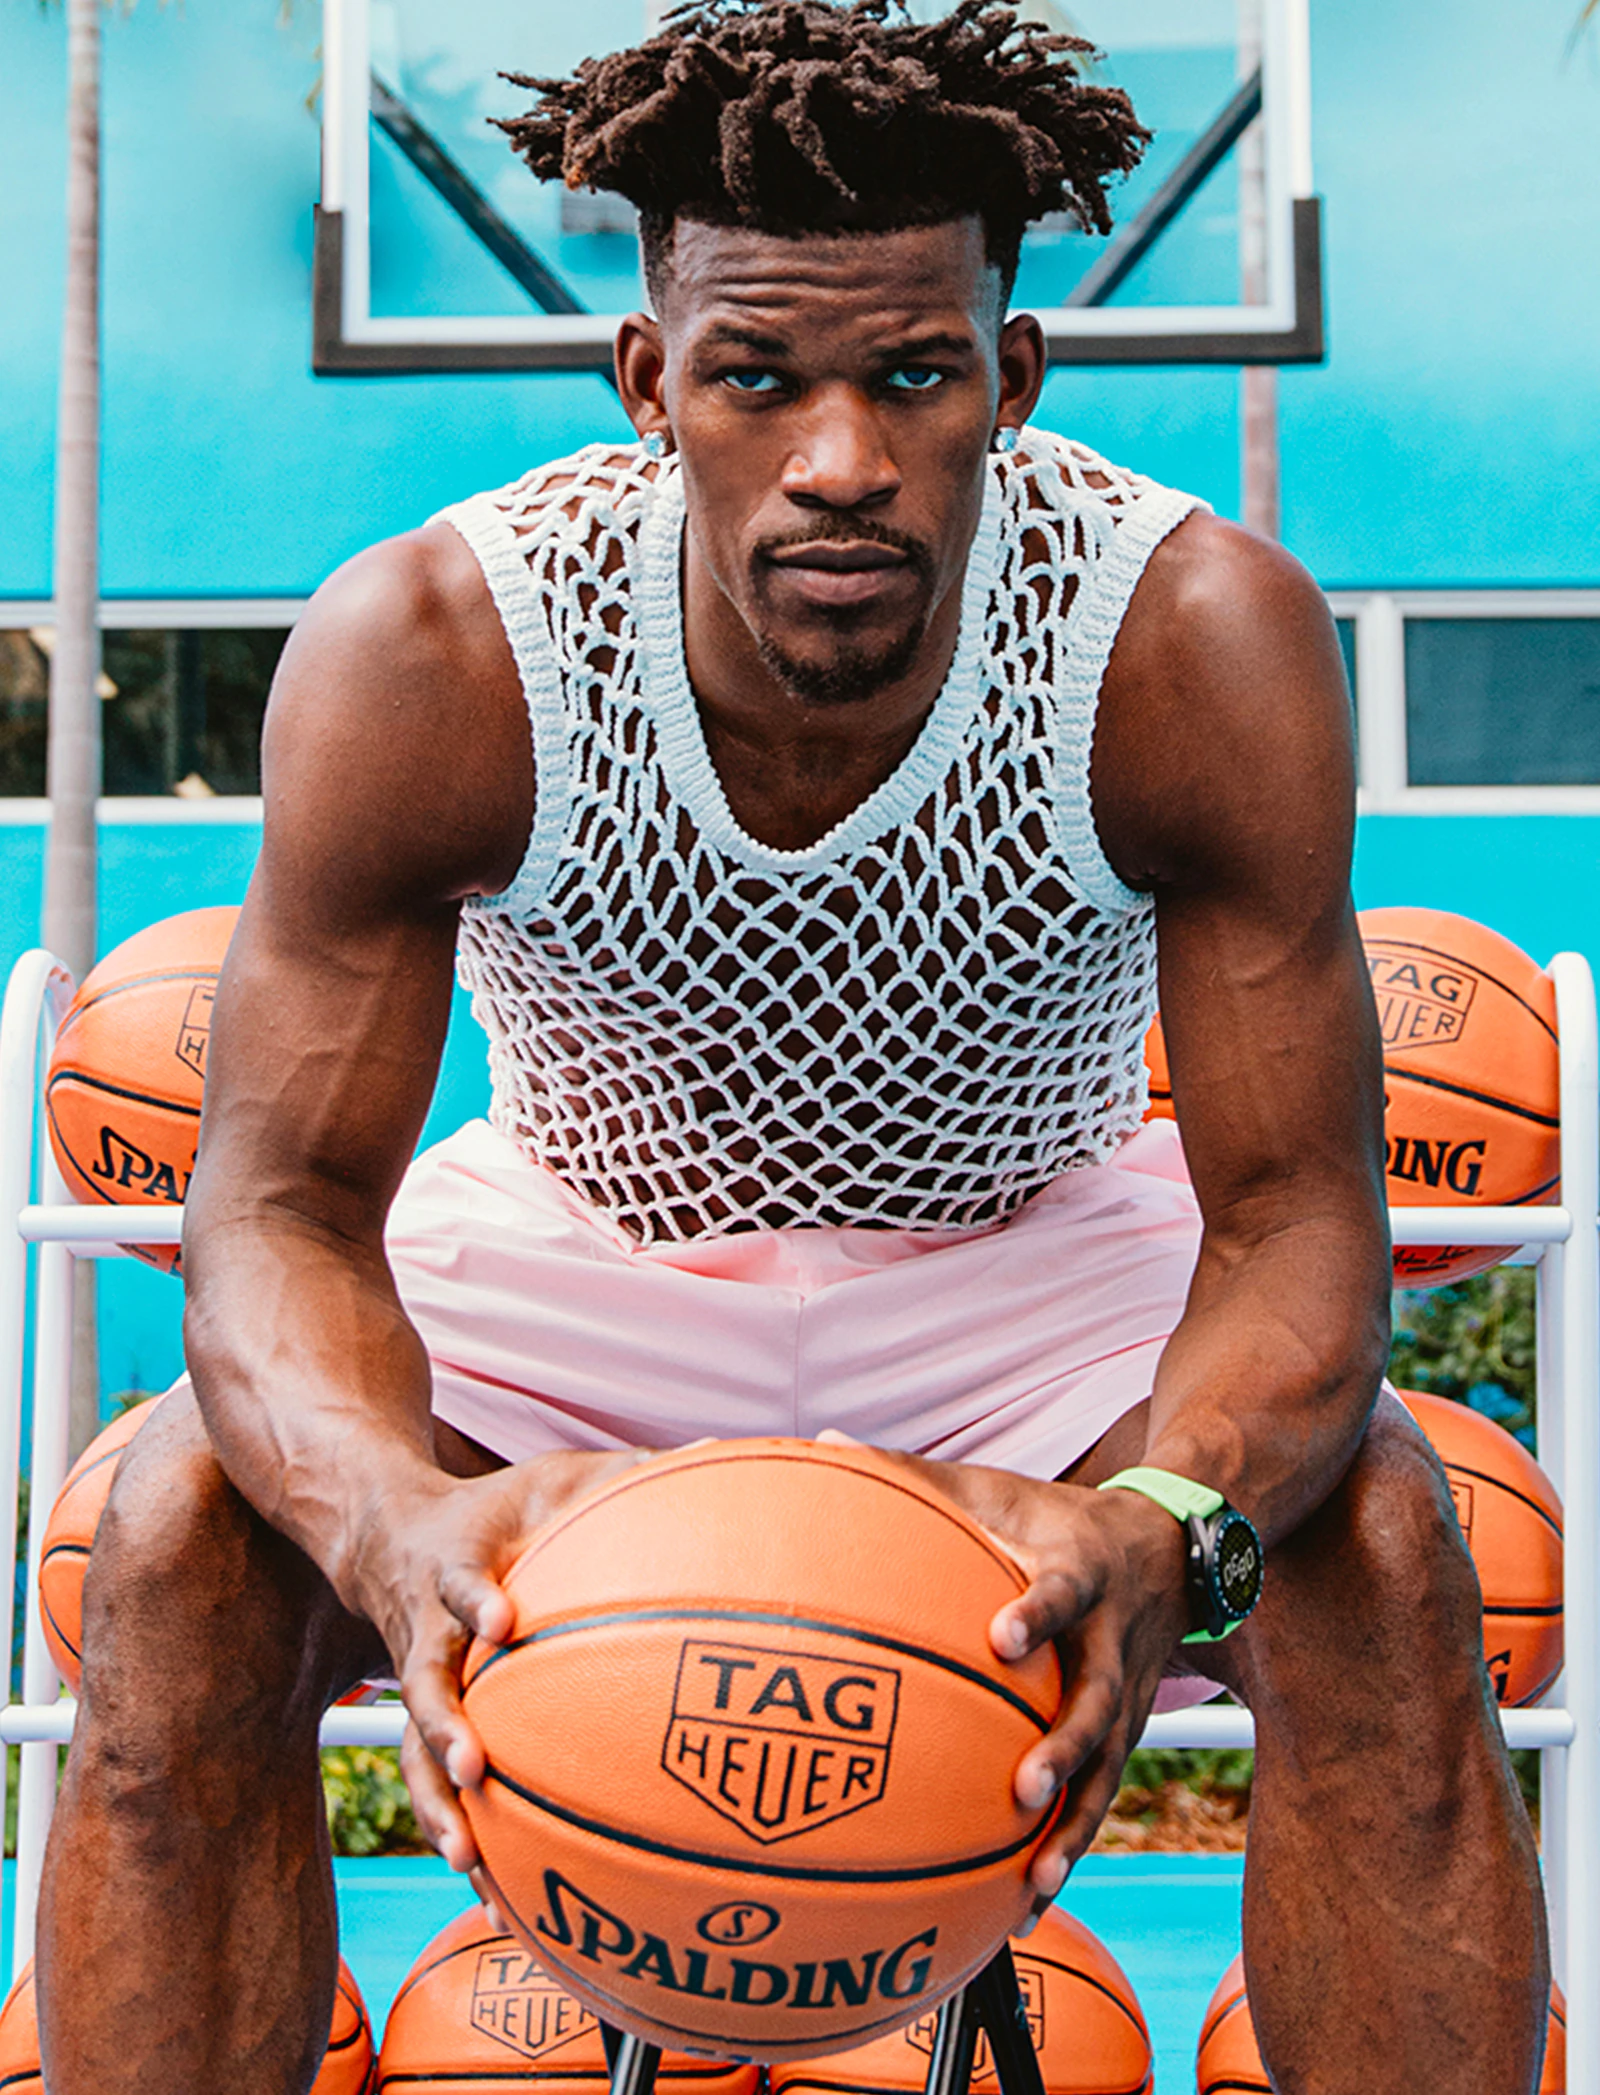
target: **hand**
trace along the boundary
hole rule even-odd
[[[1064,1687],[1062,1706],[1050,1732],[1024,1755],[1015,1773],[1018,1802],[1035,1811],[1064,1793],[1061,1812],[1031,1864],[1030,1881],[1041,1910],[1053,1900],[1113,1802],[1127,1755],[1143,1728],[1166,1665],[1188,1626],[1184,1532],[1174,1517],[1136,1493],[1036,1481],[995,1469],[900,1456],[977,1521],[1017,1563],[1029,1580],[1028,1591],[996,1612],[989,1630],[999,1657],[1014,1662],[1053,1640],[1060,1656]]]
[[[499,1645],[513,1632],[514,1602],[500,1582],[536,1530],[575,1499],[646,1457],[641,1451],[619,1453],[555,1453],[469,1480],[429,1471],[389,1500],[361,1550],[351,1579],[353,1604],[375,1624],[388,1646],[410,1718],[401,1752],[401,1765],[422,1831],[453,1869],[469,1874],[480,1898],[492,1909],[492,1897],[458,1793],[482,1784],[486,1753],[461,1704],[461,1666],[472,1635]]]

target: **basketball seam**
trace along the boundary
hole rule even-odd
[[[969,1875],[1013,1857],[1040,1839],[1044,1826],[1035,1826],[1011,1843],[976,1856],[923,1865],[877,1870],[857,1870],[819,1865],[786,1864],[725,1856],[636,1834],[591,1817],[529,1789],[491,1763],[486,1767],[484,1781],[492,1780],[551,1817],[613,1843],[643,1852],[724,1872],[792,1881],[852,1884],[901,1884]]]
[[[950,1672],[1006,1702],[1046,1734],[1051,1726],[1024,1698],[965,1663],[889,1635],[818,1619],[771,1611],[665,1606],[651,1609],[621,1610],[575,1618],[530,1632],[512,1644],[500,1647],[463,1683],[463,1694],[469,1692],[496,1664],[531,1645],[584,1630],[640,1622],[702,1622],[739,1623],[819,1632],[889,1650]]]
[[[158,1107],[188,1117],[200,1119],[201,1108],[171,1098],[144,1093],[116,1084],[70,1064],[51,1070],[46,1089],[48,1099],[57,1086],[70,1080],[92,1090],[134,1102]]]
[[[977,1524],[953,1505],[940,1502],[936,1494],[917,1492],[893,1477],[845,1466],[846,1473],[905,1496],[957,1529],[967,1541],[976,1543],[1017,1584],[1019,1593],[1026,1592],[1028,1584],[1016,1562],[987,1537]],[[547,1527],[516,1563],[527,1561],[554,1541],[573,1522],[637,1483],[637,1471],[624,1475],[574,1507],[560,1521]],[[714,1457],[708,1454],[680,1464],[674,1474],[739,1460],[814,1462],[816,1458],[780,1448],[755,1454],[734,1445],[732,1451]]]
[[[1460,1083],[1406,1068],[1396,1068],[1385,1062],[1385,1074],[1391,1078],[1410,1082],[1492,1107],[1511,1116],[1551,1130],[1560,1130],[1560,1116],[1548,1116],[1495,1095],[1486,1093]]]
[[[1494,1604],[1484,1603],[1483,1612],[1486,1617],[1526,1617],[1536,1619],[1554,1619],[1564,1616],[1564,1604]]]
[[[1469,972],[1494,985],[1515,1002],[1559,1045],[1559,1036],[1556,1030],[1522,994],[1486,968],[1443,951],[1400,938],[1389,938],[1380,933],[1371,940],[1372,947],[1388,947],[1423,954],[1457,971]]]
[[[154,971],[136,976],[123,978],[100,989],[84,1001],[78,1002],[70,1016],[73,1023],[100,1004],[122,993],[171,981],[184,981],[196,984],[203,982],[219,983],[221,963],[214,968],[180,967]]]
[[[1026,1953],[1021,1955],[1020,1961],[1056,1970],[1097,1992],[1121,2011],[1135,2028],[1148,2040],[1148,2030],[1139,2014],[1130,2009],[1127,2003],[1107,1983],[1080,1967]]]
[[[1448,1472],[1473,1479],[1505,1494],[1535,1514],[1549,1527],[1558,1540],[1564,1540],[1564,1529],[1539,1502],[1509,1482],[1496,1475],[1440,1456]],[[1480,1413],[1472,1412],[1473,1417],[1480,1417]],[[1471,1406],[1461,1406],[1466,1410],[1471,1410]]]
[[[602,2067],[576,2067],[568,2064],[555,2071],[542,2058],[517,2068],[488,2064],[468,2068],[392,2069],[379,2080],[379,2090],[408,2082],[460,2081],[474,2084],[517,2085],[559,2078],[565,2081],[590,2081],[609,2088],[610,2073]],[[711,2060],[680,2067],[657,2066],[657,2083],[690,2080],[728,2079],[749,2070],[732,2060],[721,2066]]]

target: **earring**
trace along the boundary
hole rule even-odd
[[[666,456],[666,440],[660,431],[651,431],[642,439],[642,446],[645,457],[654,462],[658,462]]]
[[[996,431],[993,448],[999,453],[1005,455],[1011,454],[1016,450],[1019,438],[1016,428],[1009,426],[1003,426]]]

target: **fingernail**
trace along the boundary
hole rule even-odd
[[[1013,1940],[1025,1940],[1034,1932],[1038,1925],[1041,1917],[1040,1911],[1034,1910],[1013,1932]]]
[[[1042,1895],[1048,1899],[1053,1899],[1060,1892],[1068,1873],[1067,1859],[1060,1857],[1048,1857],[1036,1864],[1032,1874],[1033,1882]]]
[[[1029,1808],[1040,1809],[1049,1804],[1057,1794],[1058,1782],[1053,1770],[1034,1768],[1024,1771],[1017,1784],[1020,1801]]]
[[[467,1776],[463,1771],[466,1765],[465,1749],[458,1744],[448,1748],[446,1759],[446,1769],[451,1781],[458,1790],[470,1787]]]

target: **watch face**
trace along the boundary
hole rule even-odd
[[[1260,1593],[1263,1567],[1263,1555],[1259,1538],[1252,1524],[1244,1516],[1234,1513],[1231,1518],[1226,1518],[1215,1540],[1213,1563],[1213,1584],[1224,1611],[1232,1619],[1241,1620],[1251,1612]]]

